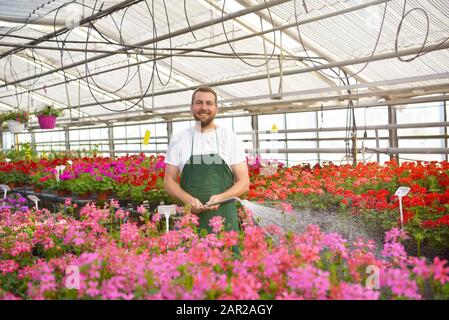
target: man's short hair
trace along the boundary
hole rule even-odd
[[[201,86],[194,90],[194,91],[192,95],[191,102],[192,107],[194,103],[194,98],[196,93],[199,92],[208,92],[213,94],[215,99],[215,104],[218,108],[217,95],[217,94],[214,89],[208,86]]]

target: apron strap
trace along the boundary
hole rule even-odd
[[[217,130],[218,132],[218,127],[216,127],[215,130],[216,141],[217,149],[217,154],[220,155],[220,152],[218,140],[218,135]]]
[[[193,156],[193,152],[194,140],[195,131],[195,127],[193,127],[192,139],[191,143],[192,141],[191,146],[191,156]]]

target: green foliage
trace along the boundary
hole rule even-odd
[[[13,120],[18,122],[21,123],[27,123],[29,120],[29,113],[24,111],[9,111],[11,112],[3,113],[1,116],[1,120],[0,122],[5,122],[9,120]]]
[[[41,109],[36,112],[36,116],[50,115],[54,116],[59,117],[63,115],[63,111],[55,108],[51,105],[46,105]]]
[[[95,176],[97,177],[93,177],[91,184],[91,190],[95,192],[104,192],[115,189],[114,188],[115,183],[110,177],[100,176]]]
[[[27,142],[28,143],[22,143],[18,145],[18,149],[10,149],[4,152],[0,152],[0,161],[4,161],[9,158],[12,162],[16,162],[22,160],[37,160],[38,158],[38,154],[32,149],[31,144]]]
[[[93,191],[93,180],[91,175],[86,173],[82,173],[78,178],[69,180],[67,181],[70,191],[75,194],[80,195]]]

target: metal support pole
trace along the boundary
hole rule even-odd
[[[13,133],[14,139],[15,148],[18,152],[19,148],[19,137],[18,133],[14,133],[14,135]]]
[[[358,151],[357,144],[357,132],[355,131],[353,132],[352,141],[352,147],[353,163],[353,167],[356,167],[357,165],[357,155]]]
[[[64,131],[65,145],[65,149],[68,151],[70,151],[70,138],[69,131],[68,127],[63,127]]]
[[[1,150],[5,149],[3,147],[3,131],[2,126],[3,124],[4,123],[0,122],[0,150]]]
[[[251,116],[252,136],[252,140],[253,148],[255,151],[253,152],[253,156],[258,156],[259,154],[260,145],[259,140],[259,136],[258,132],[259,132],[258,120],[258,116],[253,116],[255,115]]]
[[[31,147],[34,152],[38,151],[37,150],[36,141],[35,132],[31,132]]]
[[[318,122],[319,124],[319,118],[318,111],[315,112],[316,126],[316,145],[317,149],[320,149],[320,142],[319,127]],[[318,150],[317,155],[318,164],[321,164],[320,153]]]
[[[379,133],[377,129],[375,130],[376,144],[376,148],[378,149],[380,148]],[[378,153],[376,154],[377,162],[378,163],[380,163],[380,154]]]
[[[173,133],[173,122],[171,121],[169,121],[166,123],[167,127],[168,143],[170,143],[170,140]]]
[[[444,127],[444,144],[445,148],[448,148],[448,132],[447,127]],[[447,100],[443,101],[443,106],[444,122],[447,122]],[[448,156],[446,153],[445,158],[445,160],[448,161]]]
[[[109,149],[113,151],[114,150],[115,150],[114,138],[113,127],[111,124],[108,124],[108,137]],[[115,158],[115,153],[112,153],[110,154],[111,158]]]
[[[284,133],[285,142],[285,146],[288,150],[288,141],[287,134],[288,136],[287,132]],[[284,128],[287,129],[287,120],[285,112],[284,115]],[[289,157],[289,153],[286,153],[286,164],[288,168]]]
[[[390,128],[389,131],[389,148],[398,148],[399,146],[398,140],[397,129],[395,128]],[[388,124],[391,125],[396,125],[397,123],[397,116],[396,109],[391,106],[392,105],[388,105]],[[390,160],[396,159],[399,163],[399,154],[390,154]]]

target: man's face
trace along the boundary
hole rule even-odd
[[[212,122],[216,115],[218,108],[215,103],[215,98],[213,94],[209,92],[204,92],[198,91],[195,95],[191,109],[193,115],[196,121],[200,121],[202,127],[206,127]]]

